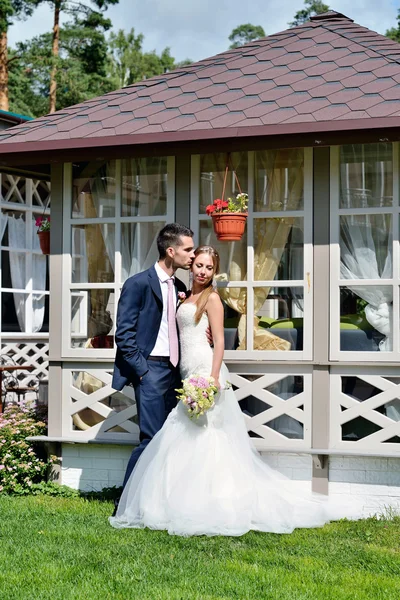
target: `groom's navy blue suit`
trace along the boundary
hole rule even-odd
[[[112,383],[113,389],[122,390],[127,384],[134,387],[138,413],[140,433],[140,444],[134,450],[129,461],[123,485],[125,485],[140,455],[155,434],[160,430],[168,415],[176,404],[176,388],[180,387],[179,369],[175,367],[165,358],[159,360],[149,357],[155,345],[162,320],[163,302],[159,279],[154,266],[149,269],[128,279],[123,286],[118,306],[116,336],[117,350]],[[186,292],[186,286],[175,277],[174,282],[177,292]]]

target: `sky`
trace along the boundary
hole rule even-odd
[[[159,54],[165,47],[170,46],[172,56],[178,61],[188,58],[194,61],[212,56],[227,49],[230,43],[228,38],[233,29],[241,24],[248,23],[262,26],[267,35],[287,29],[287,23],[292,20],[295,13],[303,7],[303,0],[196,0],[120,0],[119,4],[111,7],[106,14],[112,21],[114,30],[123,29],[127,31],[133,28],[144,35],[144,51],[156,50]],[[324,0],[332,9],[341,12],[361,25],[383,34],[389,28],[398,26],[396,19],[400,6],[400,0],[335,0],[331,2]],[[53,17],[50,6],[45,3],[39,7],[31,18],[13,25],[9,31],[9,45],[14,46],[16,42],[27,40],[34,36],[51,30]]]

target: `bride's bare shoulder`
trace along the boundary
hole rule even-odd
[[[207,301],[207,309],[222,305],[221,299],[218,293],[213,291],[210,295]]]

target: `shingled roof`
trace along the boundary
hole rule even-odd
[[[107,94],[18,126],[0,134],[0,153],[115,146],[219,138],[245,137],[306,132],[388,127],[398,127],[400,123],[400,45],[355,23],[341,13],[331,11],[313,18],[306,23],[179,69]]]

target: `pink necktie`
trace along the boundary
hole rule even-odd
[[[178,343],[178,339],[176,321],[175,305],[176,305],[174,289],[173,282],[172,278],[167,280],[168,286],[168,296],[167,309],[168,327],[169,341],[170,357],[170,361],[173,366],[176,366],[178,363],[179,354]]]

